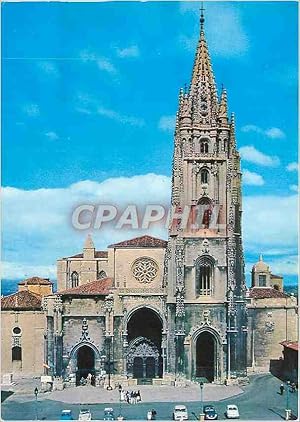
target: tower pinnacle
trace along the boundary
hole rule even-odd
[[[203,4],[203,2],[201,2],[201,6],[200,11],[201,11],[200,20],[200,31],[203,31],[204,29],[204,24],[205,20],[204,15],[204,9],[205,11]]]

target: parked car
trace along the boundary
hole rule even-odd
[[[104,418],[102,419],[110,421],[115,420],[114,413],[114,412],[113,408],[105,408],[104,411]]]
[[[72,413],[72,411],[70,410],[64,409],[66,410],[62,410],[60,418],[61,421],[72,420],[74,420]]]
[[[240,417],[238,407],[236,405],[232,404],[228,405],[227,404],[225,415],[228,419],[238,419]]]
[[[179,421],[188,420],[188,414],[187,407],[184,405],[177,405],[174,407],[173,414],[173,420],[175,421]]]
[[[78,420],[81,421],[91,421],[92,419],[92,415],[89,409],[81,409],[79,413],[79,415]]]
[[[207,420],[216,420],[218,419],[218,415],[214,406],[210,405],[206,405],[204,406],[203,407],[204,419]]]

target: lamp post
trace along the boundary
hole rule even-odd
[[[111,391],[113,389],[111,385],[111,338],[109,335],[108,340],[108,383],[107,390]]]
[[[37,386],[34,390],[35,398],[35,419],[38,420],[38,410],[37,406],[38,392],[39,392]]]
[[[202,381],[199,383],[200,387],[200,396],[201,404],[200,415],[199,420],[202,421],[204,420],[203,405],[203,393],[204,383]]]
[[[290,381],[287,381],[286,384],[286,403],[285,416],[285,420],[290,420],[291,413],[291,409],[289,407],[289,399]]]
[[[123,420],[122,413],[122,402],[121,397],[122,387],[120,383],[118,387],[119,395],[119,415],[118,420],[121,421]]]

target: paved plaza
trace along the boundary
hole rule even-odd
[[[146,420],[147,411],[153,407],[157,412],[157,420],[171,420],[172,412],[175,403],[187,404],[189,414],[189,420],[195,420],[201,409],[199,385],[184,388],[164,386],[138,386],[141,392],[142,402],[134,405],[122,403],[120,407],[118,390],[108,391],[89,386],[72,388],[62,391],[40,394],[36,403],[33,393],[35,386],[39,386],[38,380],[30,380],[30,384],[25,385],[24,381],[14,386],[15,392],[2,402],[2,419],[7,420],[28,420],[32,419],[47,420],[59,420],[62,409],[71,409],[75,418],[77,418],[80,408],[89,407],[95,420],[103,420],[103,411],[106,406],[113,406],[116,417],[120,413],[128,420]],[[269,374],[250,376],[250,383],[242,388],[235,386],[223,386],[208,384],[204,386],[203,399],[205,403],[214,404],[219,415],[219,419],[225,419],[224,412],[227,404],[233,403],[239,405],[241,420],[283,420],[287,397],[285,393],[282,397],[279,393],[280,380]],[[297,394],[289,394],[289,402],[293,415],[297,416]],[[29,388],[33,391],[28,393]]]

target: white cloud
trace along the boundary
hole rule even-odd
[[[240,14],[234,5],[209,2],[207,4],[205,15],[205,30],[210,50],[212,54],[225,57],[240,56],[249,50],[249,42],[248,37],[243,26],[242,19]],[[179,6],[181,13],[193,13],[195,18],[195,35],[191,36],[182,35],[180,38],[180,43],[186,48],[193,50],[195,49],[199,31],[199,6],[198,2],[180,2]]]
[[[266,130],[265,132],[266,136],[272,139],[284,139],[286,136],[284,132],[281,129],[274,127],[271,128]]]
[[[104,71],[112,75],[116,75],[118,72],[116,68],[112,62],[109,58],[103,56],[99,56],[95,53],[91,51],[87,50],[82,50],[79,55],[83,63],[91,62],[95,62],[100,70]]]
[[[294,184],[289,186],[290,190],[294,192],[298,192],[298,185]]]
[[[263,166],[271,167],[275,167],[279,165],[280,161],[278,157],[274,156],[269,156],[256,149],[254,146],[244,146],[239,149],[241,156],[242,159],[249,162]]]
[[[131,177],[111,178],[99,183],[86,180],[74,184],[66,188],[52,189],[23,190],[10,187],[3,187],[3,235],[5,271],[5,277],[12,279],[35,275],[54,277],[54,266],[57,258],[74,254],[80,252],[87,233],[73,229],[71,222],[72,211],[78,204],[115,204],[121,213],[129,204],[137,204],[141,211],[148,204],[159,204],[168,208],[170,201],[171,181],[169,177],[153,174]],[[275,261],[283,264],[282,274],[293,271],[292,258],[297,252],[297,195],[283,196],[263,196],[247,196],[243,198],[243,234],[246,253],[257,253],[271,251]],[[155,236],[167,238],[166,229],[160,225],[152,225],[148,231],[123,229],[118,230],[108,224],[99,230],[94,230],[92,234],[97,248],[102,249],[111,243],[147,233]],[[288,265],[285,272],[284,263]],[[278,256],[283,254],[282,261]]]
[[[14,279],[34,275],[49,276],[54,277],[54,267],[57,258],[80,252],[87,233],[73,229],[71,222],[71,215],[74,208],[80,204],[115,204],[121,212],[130,204],[137,204],[141,211],[146,203],[168,205],[170,201],[171,184],[169,177],[153,174],[148,174],[139,176],[107,179],[100,183],[89,181],[82,181],[65,188],[57,189],[49,189],[25,190],[9,187],[3,188],[3,241],[4,247],[3,260],[6,264],[5,278]],[[92,233],[97,248],[102,249],[115,242],[147,233],[166,238],[167,234],[165,228],[160,226],[151,226],[149,231],[141,230],[117,229],[108,225]]]
[[[38,67],[46,74],[50,76],[58,77],[59,76],[59,72],[57,67],[56,64],[50,61],[42,61],[38,63]]]
[[[105,107],[101,102],[92,96],[84,93],[79,93],[75,99],[76,105],[76,111],[82,114],[90,115],[97,114],[113,120],[123,124],[127,124],[133,126],[140,127],[144,127],[145,123],[144,119],[135,116],[131,116],[125,115],[117,111],[110,108]]]
[[[111,61],[108,58],[102,57],[97,60],[97,64],[100,70],[106,71],[108,73],[112,74],[116,74],[117,72],[116,68],[115,67]]]
[[[118,57],[123,58],[135,58],[140,56],[140,51],[138,46],[137,45],[133,45],[122,49],[120,48],[116,48],[116,53]]]
[[[175,121],[176,117],[174,116],[162,116],[159,121],[158,124],[159,129],[163,131],[174,131],[175,127]]]
[[[297,172],[299,168],[299,166],[297,162],[292,162],[288,164],[286,168],[287,171],[291,172],[295,171]]]
[[[290,248],[297,249],[297,223],[298,207],[297,202],[298,200],[297,195],[281,196],[263,195],[245,196],[243,200],[243,228],[245,247],[248,252],[255,253],[263,252],[267,249],[283,249]]]
[[[50,132],[46,132],[45,135],[46,137],[52,141],[55,141],[59,139],[59,137],[57,133],[53,131],[48,131]]]
[[[260,186],[264,185],[264,180],[262,176],[254,172],[248,171],[250,170],[245,169],[244,171],[243,169],[243,179],[242,179],[244,184],[247,185]]]
[[[29,103],[23,106],[23,112],[29,116],[30,117],[38,117],[40,114],[40,108],[38,104],[33,103]]]
[[[49,278],[53,280],[56,279],[56,265],[43,266],[41,265],[31,265],[27,263],[6,262],[2,262],[2,278],[9,280],[23,280],[23,279],[38,275],[39,277]]]
[[[284,139],[286,136],[284,132],[280,129],[276,127],[272,127],[267,129],[264,129],[258,126],[251,124],[249,124],[242,127],[241,131],[248,133],[246,132],[253,132],[264,135],[265,136],[272,139]]]
[[[97,109],[97,113],[101,115],[106,117],[124,124],[128,124],[132,126],[136,126],[141,127],[145,124],[144,120],[136,117],[123,115],[115,111],[114,110],[99,106]]]

